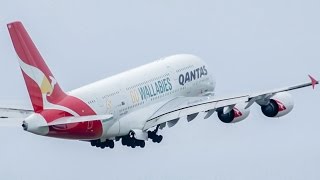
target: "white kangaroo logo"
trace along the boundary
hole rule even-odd
[[[54,90],[54,88],[57,83],[57,81],[55,80],[56,79],[51,76],[49,76],[49,78],[51,81],[51,86],[52,90],[49,92],[48,92],[47,96],[51,96]]]

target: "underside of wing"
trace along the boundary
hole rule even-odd
[[[287,92],[294,90],[312,86],[314,88],[319,82],[311,76],[309,76],[311,82],[302,83],[297,85],[266,91],[265,92],[227,98],[216,99],[210,96],[206,97],[182,97],[171,100],[164,105],[151,116],[147,121],[144,127],[144,130],[157,126],[161,128],[175,126],[181,117],[187,117],[188,122],[194,120],[200,112],[206,112],[205,118],[210,117],[215,112],[217,112],[219,118],[222,122],[229,123],[233,123],[238,122],[248,117],[250,111],[249,109],[252,104],[256,103],[261,106],[261,110],[264,115],[268,117],[280,117],[289,113],[293,108],[294,104],[292,96]]]
[[[169,127],[174,126],[178,121],[182,117],[187,117],[188,122],[195,119],[199,112],[206,112],[208,116],[206,118],[210,117],[214,112],[219,110],[225,107],[233,107],[238,104],[248,102],[248,96],[242,96],[230,98],[213,99],[215,98],[208,96],[206,97],[180,97],[172,100],[167,103],[163,106],[149,118],[145,125],[144,130],[148,129],[157,125],[160,125],[160,129],[166,126],[166,122]]]

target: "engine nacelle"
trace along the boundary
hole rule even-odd
[[[268,117],[281,117],[288,114],[290,112],[291,112],[294,106],[294,102],[292,97],[291,94],[290,94],[286,92],[280,92],[282,93],[278,93],[271,97],[269,103],[266,105],[261,105],[261,109],[264,115]]]
[[[237,104],[230,112],[226,113],[222,112],[224,111],[224,108],[219,109],[217,110],[219,119],[223,122],[226,123],[234,123],[239,122],[243,120],[248,117],[250,113],[250,109],[245,109],[245,104]]]

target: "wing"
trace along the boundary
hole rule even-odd
[[[28,109],[24,109],[8,108],[0,108],[0,126],[21,126],[22,123],[24,119],[30,115],[33,111]]]
[[[175,125],[181,117],[187,117],[187,121],[191,121],[201,112],[205,112],[208,114],[204,117],[206,118],[210,117],[214,112],[219,111],[226,113],[230,112],[237,104],[244,104],[244,109],[248,109],[252,104],[257,103],[260,105],[266,105],[270,100],[270,98],[279,93],[284,92],[290,91],[307,87],[311,86],[314,88],[319,82],[309,75],[311,82],[304,83],[296,85],[273,90],[263,92],[250,95],[251,94],[240,96],[227,98],[215,99],[211,97],[182,97],[176,98],[168,102],[159,109],[147,120],[143,130],[146,130],[155,126],[160,125],[160,128],[164,128],[167,124],[169,128]]]

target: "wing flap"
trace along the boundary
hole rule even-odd
[[[237,97],[231,98],[211,99],[210,97],[193,97],[189,98],[187,97],[176,99],[174,99],[165,105],[160,108],[154,115],[149,118],[145,125],[144,130],[146,130],[157,125],[170,121],[178,119],[182,117],[186,117],[186,116],[202,112],[213,110],[221,107],[225,107],[230,105],[234,105],[241,102],[245,102],[248,101],[248,96],[241,96]],[[179,104],[175,101],[181,102],[180,103],[180,105],[176,106],[176,108],[171,110],[172,104]],[[184,102],[181,101],[184,100]]]
[[[179,119],[179,118],[194,114],[201,112],[207,112],[205,118],[210,117],[216,110],[220,108],[224,108],[225,113],[231,110],[236,104],[241,103],[245,103],[245,107],[246,109],[256,102],[261,105],[262,104],[269,102],[269,99],[276,94],[282,92],[290,91],[307,87],[314,87],[319,83],[316,79],[309,75],[310,81],[312,82],[303,83],[296,85],[272,90],[259,93],[228,98],[215,99],[208,97],[182,97],[174,99],[164,105],[157,111],[146,121],[145,125],[144,130],[146,130],[157,125],[167,122],[171,125],[176,124],[175,120]]]

